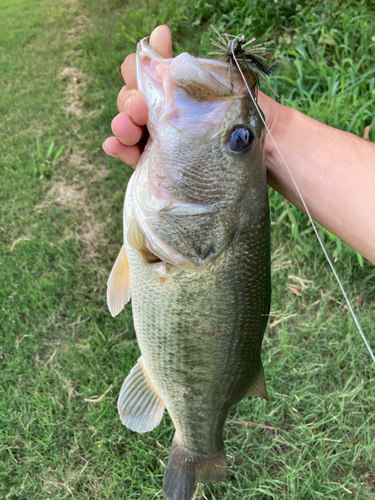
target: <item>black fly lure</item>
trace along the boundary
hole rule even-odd
[[[217,31],[215,27],[211,25],[218,37],[219,41],[214,40],[210,38],[211,42],[219,49],[208,53],[210,55],[214,55],[216,59],[225,62],[229,62],[229,77],[231,92],[233,94],[233,64],[239,64],[246,71],[251,73],[254,77],[257,85],[259,85],[259,76],[263,79],[271,90],[277,95],[275,91],[269,85],[264,75],[269,76],[271,73],[271,69],[266,63],[266,59],[261,55],[265,50],[265,46],[273,42],[271,41],[265,42],[255,45],[249,46],[257,39],[254,37],[246,42],[244,35],[235,36],[226,34],[222,35]]]

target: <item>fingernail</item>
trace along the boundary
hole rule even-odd
[[[113,154],[108,152],[105,147],[105,145],[106,141],[104,141],[102,145],[102,148],[106,154],[110,156],[118,158],[117,157],[117,156]]]

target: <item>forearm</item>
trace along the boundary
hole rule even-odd
[[[271,125],[271,131],[275,128],[275,139],[287,163],[300,190],[313,219],[347,243],[375,264],[375,145],[352,134],[335,129],[306,116],[295,110],[274,104],[272,111],[267,97],[262,96],[260,102]],[[281,193],[295,205],[303,211],[303,205],[290,177],[269,136],[266,140],[266,161],[269,185]],[[280,120],[276,127],[275,120]]]

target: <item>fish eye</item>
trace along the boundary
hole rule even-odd
[[[244,153],[248,151],[251,147],[252,143],[254,139],[254,135],[252,131],[245,125],[241,124],[235,124],[231,129],[229,133],[228,139],[228,143],[231,150],[236,153]]]

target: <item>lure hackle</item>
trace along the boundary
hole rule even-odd
[[[207,54],[214,55],[217,60],[229,63],[229,75],[228,77],[230,85],[231,93],[233,93],[233,69],[235,66],[234,53],[238,64],[240,64],[245,73],[250,73],[255,80],[256,83],[259,87],[259,78],[265,81],[267,85],[277,97],[276,93],[272,88],[267,81],[266,76],[270,75],[272,70],[266,62],[266,58],[262,55],[265,51],[267,45],[274,42],[270,41],[252,45],[256,38],[254,37],[247,41],[244,35],[233,36],[226,33],[220,34],[212,24],[211,27],[218,37],[218,41],[210,38],[211,42],[218,49]]]

